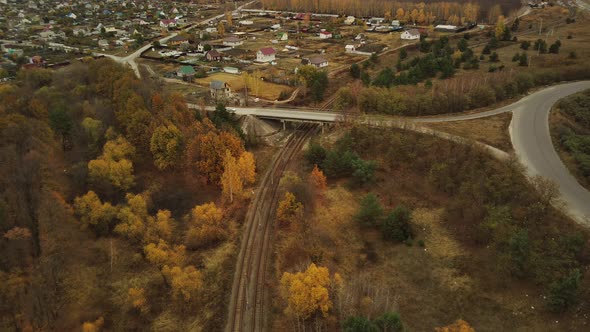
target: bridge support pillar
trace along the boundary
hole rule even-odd
[[[286,122],[283,120],[281,120],[283,127],[283,131],[287,130],[286,129]]]
[[[324,133],[324,123],[322,122],[320,123],[321,129],[322,136]]]

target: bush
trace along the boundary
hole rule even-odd
[[[342,324],[342,332],[377,332],[379,331],[375,325],[368,319],[364,317],[356,316],[351,316],[346,319]]]
[[[395,312],[386,312],[374,320],[375,325],[381,330],[379,331],[388,332],[400,332],[404,331],[404,326],[399,313]]]
[[[380,220],[383,214],[383,209],[376,195],[372,193],[369,193],[363,197],[360,203],[360,206],[358,211],[354,218],[358,223],[365,227],[370,226],[375,226]]]
[[[382,226],[382,234],[384,239],[388,241],[402,242],[407,240],[411,238],[413,234],[412,233],[410,222],[411,217],[410,210],[405,207],[401,205],[390,212],[384,220]]]
[[[470,105],[473,108],[477,108],[486,106],[490,105],[496,101],[495,91],[489,86],[485,85],[481,85],[471,91],[468,95],[471,102]]]
[[[352,175],[354,179],[354,183],[359,185],[363,185],[368,183],[372,183],[374,180],[374,174],[377,167],[377,162],[371,160],[367,161],[360,159],[353,160],[352,163],[354,170]]]
[[[353,78],[357,79],[361,77],[361,69],[359,65],[355,63],[350,66],[350,73]]]
[[[499,61],[499,57],[497,53],[495,52],[493,52],[490,56],[490,62],[497,62]]]
[[[309,147],[307,151],[305,153],[305,157],[309,164],[310,165],[322,165],[326,157],[327,153],[326,149],[316,142],[312,142]]]
[[[576,269],[568,275],[568,276],[553,284],[550,289],[550,294],[548,300],[548,304],[551,310],[555,312],[563,312],[576,303],[578,290],[581,277],[582,277],[580,270]]]
[[[530,41],[522,41],[520,47],[522,49],[526,51],[527,50],[528,50],[531,45]]]

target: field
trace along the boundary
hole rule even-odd
[[[229,83],[233,92],[241,92],[244,88],[244,79],[240,76],[227,73],[214,73],[205,78],[195,80],[197,84],[208,88],[211,81],[217,80]],[[277,100],[281,92],[291,93],[293,89],[287,86],[261,81],[258,91],[254,90],[249,91],[250,96],[254,96],[271,101]]]
[[[426,124],[428,127],[455,135],[467,138],[487,144],[506,152],[510,152],[513,150],[508,130],[512,116],[511,113],[506,113],[486,118],[474,120]]]

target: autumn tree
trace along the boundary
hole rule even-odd
[[[215,184],[219,184],[222,175],[224,171],[224,163],[225,153],[228,149],[234,158],[238,158],[244,151],[244,146],[242,141],[235,135],[229,132],[217,129],[210,120],[206,119],[198,126],[196,135],[189,143],[187,149],[186,168],[192,175],[201,177],[204,181]]]
[[[229,150],[227,150],[224,159],[224,171],[221,180],[223,196],[231,202],[233,203],[234,195],[241,195],[243,188],[243,182],[240,173],[239,167],[235,157],[234,158]]]
[[[76,213],[80,218],[80,220],[85,227],[90,227],[101,234],[105,234],[109,232],[114,220],[117,215],[117,209],[108,202],[102,203],[100,199],[95,192],[89,191],[86,195],[74,198],[74,208]]]
[[[147,201],[140,195],[136,195],[128,193],[126,197],[127,204],[119,209],[117,217],[120,221],[115,228],[115,232],[120,234],[136,242],[142,241],[145,233],[147,217],[149,217],[147,209]]]
[[[303,204],[297,201],[295,195],[290,192],[286,192],[283,199],[279,202],[276,213],[279,224],[286,226],[294,225],[300,220],[303,215]]]
[[[469,324],[469,323],[461,319],[454,322],[454,323],[444,327],[439,327],[435,328],[435,332],[475,332],[475,331]]]
[[[164,273],[168,276],[173,295],[178,299],[182,300],[186,303],[194,302],[197,298],[203,286],[203,278],[202,273],[193,266],[187,266],[183,268],[176,266],[172,268],[166,268]]]
[[[133,165],[129,159],[134,155],[135,151],[134,147],[130,145],[126,139],[121,136],[109,141],[103,146],[103,154],[96,159],[89,162],[88,167],[90,182],[102,188],[106,184],[121,190],[128,190],[134,184]]]
[[[244,151],[240,156],[237,162],[240,176],[245,184],[252,184],[255,182],[256,174],[256,165],[254,155],[250,152]]]
[[[171,124],[166,126],[164,125],[156,128],[151,138],[150,147],[156,167],[161,170],[174,167],[175,165],[179,165],[184,153],[184,139],[183,135],[175,125]]]
[[[223,22],[220,21],[218,24],[217,29],[217,31],[220,36],[224,36],[225,32],[225,27],[223,23]]]
[[[187,217],[189,228],[186,234],[186,244],[190,249],[194,249],[205,246],[223,239],[227,236],[227,233],[225,227],[222,223],[223,215],[223,211],[215,205],[216,204],[211,202],[201,205],[195,206],[191,211]]]
[[[295,318],[299,325],[317,313],[326,318],[333,304],[330,295],[330,288],[333,281],[330,277],[328,268],[324,267],[319,267],[312,263],[305,272],[290,273],[286,272],[282,275],[280,283],[280,291],[281,295],[287,302],[285,313]]]
[[[313,187],[320,192],[322,192],[326,189],[327,185],[327,179],[323,172],[318,167],[316,163],[310,175],[310,181]]]
[[[104,324],[104,319],[103,317],[99,317],[99,318],[92,322],[84,322],[82,326],[82,331],[85,332],[99,332],[101,331]]]
[[[177,266],[184,266],[186,260],[185,247],[184,245],[178,245],[174,246],[170,245],[164,240],[159,240],[158,243],[150,243],[144,247],[144,251],[145,255],[148,260],[159,268],[163,270],[165,266],[169,268]]]
[[[232,13],[231,11],[227,11],[225,14],[225,16],[228,26],[231,27],[233,26],[233,18]]]
[[[149,312],[149,307],[145,293],[145,288],[138,288],[132,287],[128,289],[127,298],[127,302],[129,303],[130,307],[136,310],[142,314]]]
[[[155,242],[161,239],[168,241],[172,240],[172,237],[175,225],[175,221],[172,217],[170,211],[166,210],[159,210],[155,216],[148,216],[146,220],[145,235],[144,233],[143,242],[146,243],[151,242]]]

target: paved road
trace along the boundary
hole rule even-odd
[[[521,103],[514,113],[510,128],[511,140],[516,153],[530,175],[540,175],[553,181],[559,186],[562,200],[565,205],[564,211],[580,223],[590,227],[590,192],[580,185],[567,169],[560,159],[553,146],[549,131],[548,118],[552,106],[560,99],[568,95],[590,88],[590,81],[584,81],[552,87],[530,96],[537,96],[533,98],[528,98],[526,103]]]
[[[529,175],[541,175],[555,182],[559,187],[566,212],[580,223],[590,226],[590,192],[581,186],[568,171],[559,158],[552,144],[548,124],[548,115],[551,108],[558,100],[574,93],[590,88],[590,81],[584,81],[556,85],[531,94],[512,104],[493,110],[478,113],[422,118],[388,118],[376,116],[368,116],[360,120],[366,123],[402,127],[407,126],[411,129],[422,123],[431,123],[469,120],[487,117],[508,112],[513,112],[513,119],[510,126],[510,134],[515,153],[526,168]],[[229,108],[239,115],[252,115],[262,118],[266,118],[309,121],[334,122],[339,121],[342,115],[334,112],[322,112],[310,110],[285,109],[280,108]],[[198,108],[198,105],[189,105],[189,107]],[[207,110],[214,110],[212,106]]]

